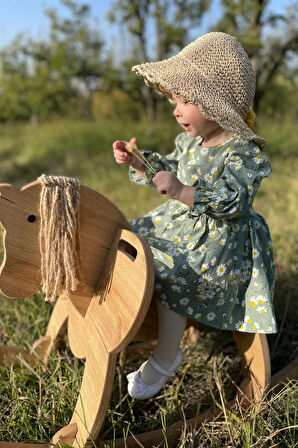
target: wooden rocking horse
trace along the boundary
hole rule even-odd
[[[61,290],[51,316],[45,336],[35,342],[32,348],[45,362],[57,338],[67,330],[70,349],[76,358],[85,358],[85,368],[78,400],[70,422],[53,437],[51,444],[62,443],[82,448],[96,441],[108,407],[114,376],[117,355],[136,336],[138,340],[157,339],[157,324],[155,304],[152,298],[154,283],[154,267],[150,249],[145,240],[130,231],[128,222],[120,211],[105,197],[81,184],[79,191],[80,198],[77,211],[80,270],[80,278],[74,290],[69,290],[67,294]],[[4,258],[1,269],[0,290],[6,297],[20,298],[31,296],[41,288],[42,278],[42,255],[44,240],[40,244],[41,212],[41,196],[44,186],[40,179],[19,189],[7,184],[0,184],[0,221],[4,229]],[[261,396],[270,381],[270,359],[266,336],[262,334],[233,333],[246,375],[239,388],[248,398]],[[0,346],[0,364],[7,365],[16,362],[16,355],[20,354],[33,365],[37,358],[31,352],[14,347]],[[138,435],[139,442],[148,447],[163,440],[162,430]],[[184,423],[179,422],[167,430],[169,443],[176,443]],[[21,444],[10,442],[0,442],[0,448],[14,448]],[[197,424],[209,415],[205,414],[189,420],[188,424]],[[135,438],[130,437],[125,442],[128,447],[139,446]],[[24,444],[31,447],[40,448],[48,444]],[[124,446],[124,441],[118,440],[114,446]]]

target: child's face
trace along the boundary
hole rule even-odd
[[[186,132],[192,137],[202,136],[205,137],[211,132],[220,127],[216,122],[206,119],[200,111],[198,107],[193,104],[184,102],[184,101],[181,97],[173,95],[171,102],[175,103],[175,108],[173,114],[177,121]]]

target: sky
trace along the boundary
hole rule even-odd
[[[46,32],[48,27],[48,21],[44,13],[43,7],[53,7],[58,10],[59,15],[64,16],[65,10],[59,0],[0,0],[0,48],[9,44],[18,33],[23,32],[32,37],[39,37],[46,36]],[[106,19],[106,14],[113,4],[113,0],[85,0],[79,2],[90,4],[92,16],[97,19],[99,28],[100,28],[104,37],[117,39],[116,32],[116,28],[111,26]],[[205,33],[218,17],[220,0],[213,0],[211,10],[206,14],[200,30],[200,34]],[[270,5],[270,10],[279,13],[284,12],[285,7],[291,0],[271,0]]]

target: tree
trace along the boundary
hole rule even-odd
[[[78,4],[72,0],[60,0],[63,5],[68,9],[71,17],[65,18],[59,17],[57,11],[52,8],[46,9],[45,12],[50,21],[50,37],[47,51],[43,44],[39,44],[32,46],[30,51],[24,50],[26,53],[38,60],[46,60],[50,68],[56,75],[62,79],[67,90],[67,95],[79,99],[78,104],[83,110],[87,116],[91,116],[91,107],[92,95],[99,87],[99,82],[103,72],[101,56],[102,48],[104,44],[96,28],[90,25],[90,7],[86,4]],[[85,97],[86,101],[81,100]]]
[[[0,119],[6,121],[6,120],[31,119],[32,123],[37,123],[39,118],[47,116],[50,112],[64,112],[66,103],[66,87],[61,78],[57,76],[50,68],[45,58],[38,59],[28,56],[27,51],[32,50],[37,44],[27,41],[25,37],[21,34],[14,40],[10,46],[2,50],[1,55],[0,84]],[[41,44],[39,44],[39,53],[41,48]],[[43,50],[46,52],[48,47]]]
[[[60,0],[68,11],[67,19],[59,17],[57,11],[51,8],[45,11],[50,23],[50,33],[48,38],[42,41],[37,41],[20,36],[9,46],[0,53],[1,62],[0,93],[0,117],[4,119],[32,117],[34,122],[40,117],[51,112],[64,112],[75,107],[86,116],[91,117],[92,94],[99,89],[99,84],[103,74],[102,48],[103,42],[95,26],[91,26],[90,7],[85,4],[78,4],[72,0]]]
[[[200,24],[203,15],[210,5],[210,0],[117,0],[111,8],[108,17],[111,22],[125,24],[134,42],[134,58],[131,58],[131,64],[153,60],[161,60],[171,55],[172,51],[179,50],[188,43],[189,35],[189,30]],[[146,89],[146,98],[148,115],[150,119],[155,118],[157,98],[152,89]],[[152,45],[152,34],[155,33],[155,44]],[[150,33],[150,40],[147,38]]]
[[[1,52],[0,79],[0,120],[3,121],[16,118],[28,118],[28,112],[25,95],[26,95],[26,90],[25,86],[28,75],[28,69],[26,61],[23,57],[20,57],[19,49],[21,44],[22,36],[18,36],[11,45],[9,51],[4,50]]]
[[[270,0],[222,0],[223,15],[219,21],[214,27],[215,30],[227,32],[236,36],[240,41],[248,53],[254,67],[256,74],[257,85],[254,106],[255,111],[257,112],[267,92],[293,52],[297,52],[298,46],[297,17],[297,9],[293,3],[283,14],[275,14],[270,11]]]

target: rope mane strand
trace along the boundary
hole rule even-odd
[[[41,257],[41,267],[42,291],[45,295],[45,300],[54,302],[59,295],[64,294],[69,295],[70,291],[75,291],[82,278],[80,265],[79,226],[80,182],[76,179],[66,177],[54,176],[46,176],[44,173],[39,179],[42,185],[40,197],[40,232],[39,237]]]

